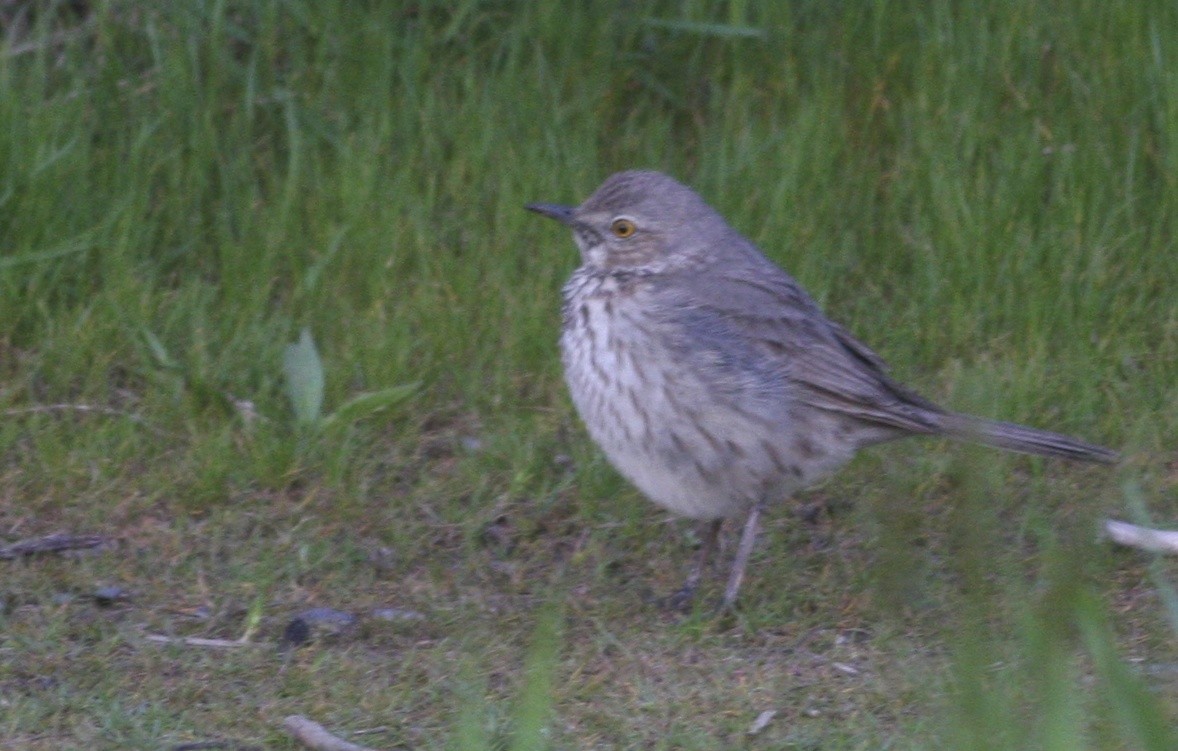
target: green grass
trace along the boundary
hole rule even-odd
[[[1174,632],[1157,589],[1175,567],[1111,548],[1096,536],[1101,517],[1130,517],[1123,481],[1161,526],[1178,526],[1178,359],[1178,8],[1132,3],[498,2],[227,1],[44,3],[2,9],[6,39],[0,47],[0,540],[64,531],[104,533],[118,542],[96,553],[0,562],[0,746],[18,748],[163,748],[215,738],[245,747],[292,748],[280,718],[303,713],[335,730],[386,728],[355,740],[382,748],[1171,749],[1178,709]],[[614,474],[586,438],[564,394],[555,346],[561,283],[577,262],[572,240],[521,209],[529,201],[579,202],[611,171],[638,166],[663,169],[691,184],[925,394],[959,408],[1081,435],[1124,450],[1124,468],[1111,472],[917,440],[871,451],[822,487],[771,514],[735,619],[667,615],[648,601],[677,587],[693,552],[689,524],[669,521]],[[356,634],[287,651],[277,648],[285,623],[307,607],[414,609],[421,620],[365,619]],[[144,632],[237,639],[260,613],[254,646],[222,651],[145,643]],[[88,596],[103,584],[122,587],[128,598],[101,608]],[[762,710],[778,713],[758,736],[745,733]],[[291,361],[288,351],[306,329],[315,345]]]

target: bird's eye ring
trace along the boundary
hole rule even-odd
[[[623,239],[631,237],[638,230],[635,224],[632,220],[625,218],[617,218],[612,223],[610,228],[613,234],[618,237]]]

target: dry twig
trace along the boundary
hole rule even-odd
[[[234,648],[257,645],[257,643],[243,640],[232,640],[196,637],[175,637],[153,634],[148,634],[143,637],[148,641],[165,644],[172,644],[184,646],[224,648]]]
[[[94,548],[110,541],[108,537],[97,535],[73,535],[61,533],[56,533],[44,536],[26,539],[0,548],[0,559],[9,560],[44,553],[55,553],[70,550]]]
[[[316,751],[375,751],[369,747],[358,745],[342,739],[329,733],[323,726],[301,715],[293,715],[285,718],[283,724],[284,728],[294,736],[299,742]]]
[[[1178,554],[1178,531],[1159,530],[1114,520],[1105,520],[1105,529],[1110,538],[1118,544],[1152,552],[1171,554]]]

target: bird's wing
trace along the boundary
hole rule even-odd
[[[826,318],[812,298],[791,277],[767,262],[753,266],[714,269],[714,273],[678,276],[663,287],[674,302],[668,308],[674,310],[689,334],[707,331],[705,338],[727,339],[729,350],[743,353],[737,364],[752,363],[746,367],[781,374],[792,398],[815,408],[840,413],[885,427],[920,433],[936,433],[944,410],[887,377],[885,361],[845,329]]]

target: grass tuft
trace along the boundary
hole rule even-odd
[[[1093,541],[1102,517],[1178,519],[1178,317],[1175,237],[1178,161],[1178,6],[1153,4],[619,2],[579,3],[217,1],[0,3],[0,536],[6,542],[60,531],[106,535],[118,543],[86,554],[0,561],[0,738],[16,749],[156,748],[203,742],[290,748],[281,718],[301,713],[335,729],[385,729],[355,740],[382,748],[1174,748],[1174,567]],[[734,621],[676,617],[647,604],[679,585],[697,540],[620,480],[586,438],[563,392],[556,349],[560,285],[578,261],[571,241],[521,209],[528,201],[578,202],[613,170],[660,168],[690,183],[923,393],[954,407],[1076,434],[1124,451],[1117,473],[923,441],[882,447],[771,515]],[[278,647],[293,616],[315,606],[356,615],[356,631],[291,650]],[[230,654],[144,641],[144,633],[251,640]]]

